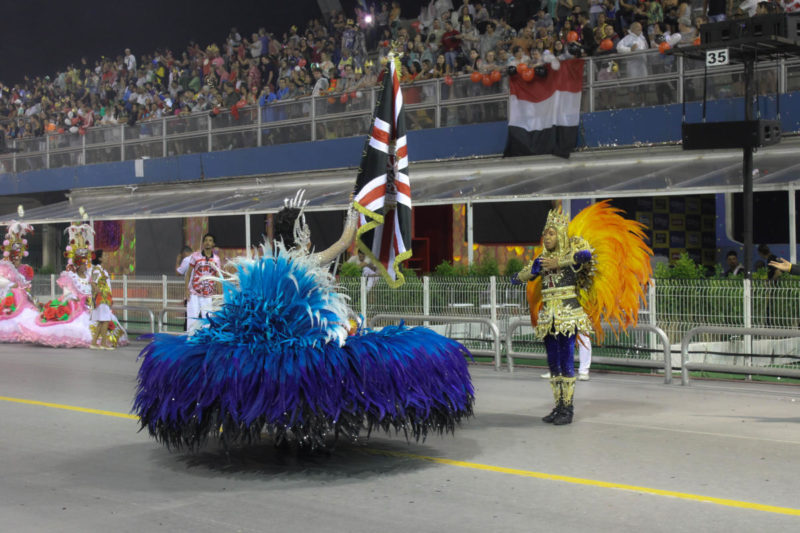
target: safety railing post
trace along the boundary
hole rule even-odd
[[[752,280],[745,278],[743,281],[743,300],[744,328],[752,328]],[[752,354],[752,335],[745,335],[744,339],[745,351],[745,366],[752,366],[752,357],[749,355]]]
[[[81,160],[80,164],[82,165],[86,165],[86,137],[85,135],[81,135]]]
[[[46,164],[45,166],[48,170],[50,167],[50,136],[46,135],[45,139],[46,155]]]
[[[168,284],[167,277],[166,275],[162,275],[162,307],[167,307],[168,303]]]
[[[119,125],[120,131],[120,145],[121,157],[120,161],[124,161],[125,159],[125,128],[124,124],[120,124],[122,125]]]
[[[317,140],[316,137],[316,102],[317,98],[312,95],[311,100],[310,110],[311,126],[311,130],[310,135],[311,141]]]
[[[361,314],[365,322],[367,319],[367,280],[365,276],[361,276],[359,289],[360,293],[360,302]]]
[[[588,88],[587,86],[589,99],[588,110],[589,112],[593,112],[595,109],[594,81],[594,60],[590,55],[587,62],[588,72],[587,80]]]
[[[257,116],[256,125],[257,123],[257,146],[260,147],[262,146],[262,134],[263,136],[262,127],[262,116],[263,110],[261,106],[257,104],[256,106]]]
[[[212,125],[211,116],[210,114],[206,116],[207,128],[207,151],[210,152],[212,151]]]
[[[435,101],[436,105],[435,110],[435,127],[440,129],[441,125],[441,84],[437,81],[434,82],[435,88]]]
[[[430,316],[430,276],[423,276],[423,315]],[[424,324],[426,327],[430,325],[430,321],[425,321]]]
[[[162,120],[162,157],[167,157],[167,137],[166,118],[162,116],[161,122]]]
[[[651,327],[657,327],[656,313],[657,311],[656,280],[652,277],[648,286],[648,322]],[[650,350],[655,350],[656,346],[656,334],[651,331],[648,335],[648,346]]]
[[[127,274],[123,274],[123,280],[122,278],[123,288],[123,305],[128,307],[128,279]],[[123,320],[127,326],[128,318],[128,311],[126,308],[123,312]]]
[[[56,289],[56,279],[55,274],[51,274],[50,277],[50,298],[51,300],[55,299]]]

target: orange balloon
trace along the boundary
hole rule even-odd
[[[599,46],[602,50],[607,51],[612,50],[614,46],[613,42],[611,39],[607,38],[601,41]]]
[[[518,74],[523,75],[525,71],[526,71],[530,70],[529,66],[525,63],[521,63],[516,66],[517,72]]]
[[[490,75],[486,74],[483,74],[482,77],[482,82],[484,86],[488,86],[487,87],[492,85],[492,81]]]
[[[701,43],[701,39],[699,36],[694,39],[693,44],[695,46],[699,46]]]
[[[340,102],[344,104],[345,103],[348,101],[348,97],[346,93],[343,93],[340,98]]]
[[[482,77],[481,73],[477,71],[473,71],[470,77],[470,78],[472,82],[477,83],[481,82],[482,78]]]
[[[658,48],[660,53],[663,54],[672,47],[667,42],[663,42],[661,43],[660,43]]]
[[[573,30],[568,32],[567,37],[567,42],[573,42],[578,40],[578,33]]]
[[[529,82],[534,78],[534,70],[531,69],[527,69],[523,71],[521,75],[524,81]]]
[[[492,83],[496,83],[500,81],[502,77],[502,75],[500,71],[499,70],[495,70],[491,72],[490,77]]]
[[[334,104],[336,101],[337,100],[333,97],[329,97],[327,100],[329,104]]]

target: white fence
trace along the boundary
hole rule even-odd
[[[498,328],[500,339],[505,338],[510,321],[527,318],[529,314],[524,287],[511,285],[505,277],[408,277],[404,286],[393,290],[380,279],[369,290],[367,278],[341,277],[339,290],[350,297],[352,308],[367,320],[379,314],[431,316],[428,325],[445,335],[462,341],[469,347],[481,352],[493,350],[493,334],[486,325],[476,322],[437,322],[434,317],[452,317],[487,318]],[[766,281],[762,280],[722,279],[687,280],[655,279],[648,291],[648,305],[640,310],[640,323],[662,329],[669,339],[673,367],[680,367],[681,342],[690,330],[699,326],[731,328],[765,328],[792,330],[800,329],[800,282],[792,280]],[[705,333],[694,337],[688,348],[687,360],[694,363],[747,366],[775,368],[800,369],[800,339],[793,337],[747,335],[743,332]],[[163,330],[177,332],[183,329],[183,312],[184,284],[182,278],[163,276],[123,276],[112,280],[115,302],[122,305],[147,307],[159,318],[165,308]],[[594,346],[594,354],[601,357],[658,362],[664,359],[662,342],[653,332],[633,331],[618,336],[607,335],[603,346]],[[533,337],[531,327],[520,327],[513,332],[514,350],[544,355],[544,346]],[[40,302],[61,294],[53,276],[35,276],[32,293]],[[134,331],[147,331],[150,318],[143,312],[123,311],[120,317]]]

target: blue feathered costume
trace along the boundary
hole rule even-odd
[[[390,326],[378,331],[352,330],[346,297],[334,291],[334,280],[325,266],[316,265],[311,256],[278,246],[273,250],[265,248],[265,256],[254,260],[240,259],[235,263],[237,274],[223,281],[224,296],[221,308],[209,317],[209,325],[189,337],[160,334],[142,351],[134,411],[152,436],[170,448],[197,448],[210,436],[219,438],[223,445],[255,441],[265,432],[272,434],[278,443],[290,437],[311,448],[324,447],[327,439],[341,434],[354,439],[364,427],[370,432],[375,428],[400,431],[419,440],[431,432],[452,432],[463,417],[471,416],[474,396],[466,361],[470,353],[460,344],[423,327]]]

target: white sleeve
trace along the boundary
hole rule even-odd
[[[630,34],[618,42],[616,49],[620,53],[626,53],[631,52],[631,44]]]
[[[176,268],[177,273],[181,275],[185,275],[185,274],[188,269],[190,259],[191,261],[191,256],[187,256],[181,261],[180,265]]]

